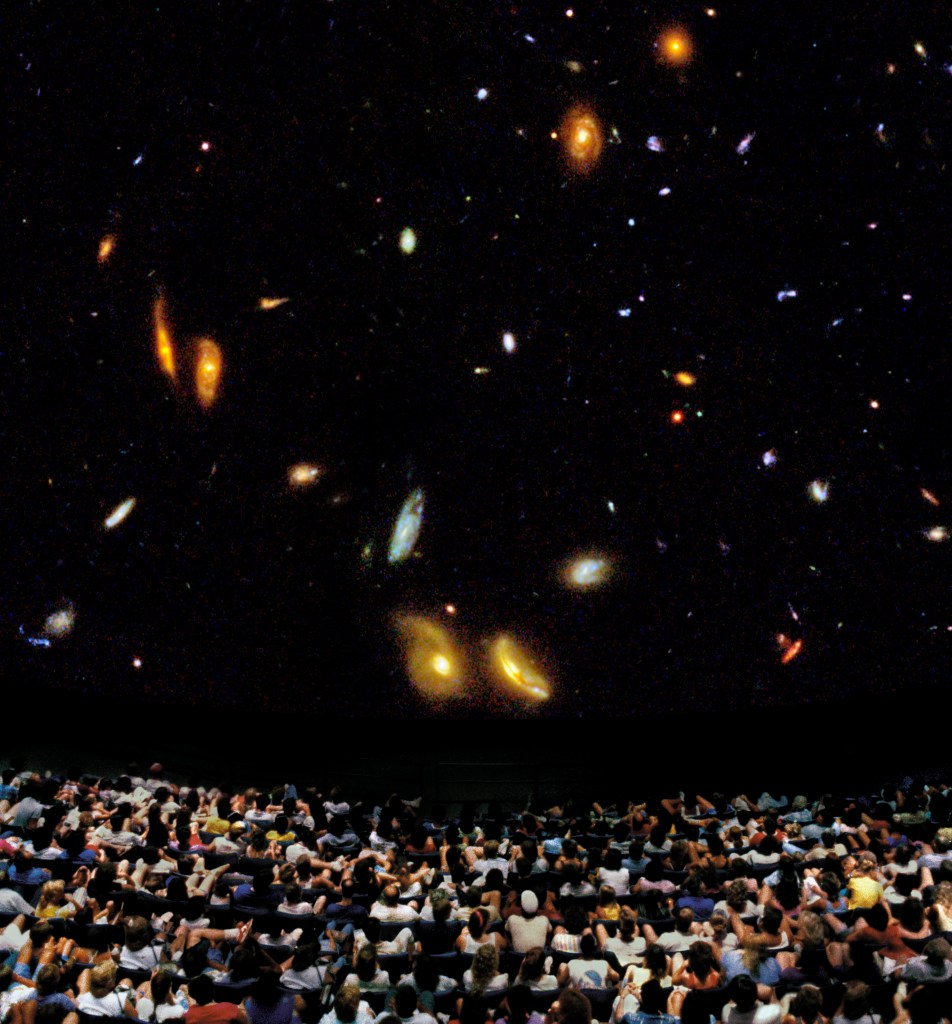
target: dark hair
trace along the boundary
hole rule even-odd
[[[526,984],[516,984],[509,989],[506,997],[510,1012],[508,1018],[509,1024],[524,1024],[532,1012],[532,996],[531,989]]]
[[[475,939],[481,938],[485,931],[487,920],[485,912],[477,908],[471,913],[468,924],[470,935]]]
[[[663,866],[659,860],[651,858],[645,868],[644,877],[647,881],[654,882],[662,881],[663,875]]]
[[[417,1006],[418,1000],[418,994],[415,988],[410,985],[400,985],[397,989],[394,1001],[394,1008],[395,1012],[399,1018],[405,1019],[412,1016]]]
[[[820,991],[815,985],[809,984],[801,987],[793,999],[790,1006],[790,1013],[799,1020],[811,1024],[819,1018],[822,1008],[822,999]]]
[[[256,956],[252,949],[246,946],[237,948],[232,954],[228,962],[229,972],[229,981],[234,982],[247,980],[258,977],[259,971]]]
[[[662,1014],[665,1010],[669,992],[662,987],[659,980],[652,978],[643,983],[640,990],[640,996],[641,1012],[648,1014]]]
[[[592,1011],[590,1001],[579,991],[569,988],[560,992],[558,1001],[559,1007],[558,1020],[560,1024],[592,1024]],[[643,998],[642,1000],[642,1009],[645,1009]]]
[[[280,971],[269,967],[262,970],[252,989],[252,994],[255,1001],[264,1006],[275,1006],[281,999],[283,995],[279,985],[280,977]]]
[[[421,992],[436,992],[439,982],[439,972],[437,966],[428,954],[421,952],[414,957],[412,974],[415,981],[417,990]]]
[[[728,994],[740,1012],[747,1012],[752,1010],[757,1001],[757,986],[753,979],[747,974],[739,974],[733,978],[728,987]]]
[[[877,903],[871,907],[862,909],[859,913],[866,921],[868,926],[878,931],[883,931],[887,926],[889,922],[889,914],[885,907],[881,904]]]
[[[202,973],[188,981],[188,991],[190,996],[200,1005],[205,1005],[211,1003],[214,998],[214,987],[211,977]]]
[[[291,969],[298,972],[302,972],[314,964],[320,952],[320,948],[315,944],[303,944],[296,948],[292,958]]]
[[[699,981],[704,982],[715,968],[715,961],[711,944],[704,941],[696,941],[688,948],[688,959],[691,971]]]
[[[776,933],[781,926],[784,914],[776,906],[767,905],[764,910],[761,920],[761,932]]]
[[[165,1002],[172,988],[172,975],[167,971],[157,971],[151,979],[150,987],[151,999],[155,1007]]]
[[[578,904],[573,901],[563,912],[563,922],[567,932],[574,935],[581,935],[588,925],[588,919],[586,913]]]
[[[654,978],[664,977],[667,972],[667,956],[663,948],[655,942],[646,950],[644,962]]]
[[[913,897],[908,897],[901,905],[899,911],[899,919],[902,926],[910,931],[918,931],[923,927],[925,919],[924,908],[920,899]]]

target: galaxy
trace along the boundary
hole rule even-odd
[[[531,701],[547,701],[551,694],[551,687],[549,682],[535,664],[531,654],[516,640],[505,634],[501,634],[493,641],[491,658],[497,677],[503,685],[509,688],[515,696]]]
[[[410,19],[397,7],[287,1],[223,9],[211,2],[110,11],[19,5],[6,28],[15,55],[5,77],[7,271],[0,282],[0,509],[0,658],[11,689],[24,698],[244,710],[319,719],[605,721],[607,716],[790,710],[937,697],[952,664],[952,473],[948,275],[952,30],[936,10],[891,2],[809,18],[797,5],[532,5],[421,0]]]
[[[425,497],[422,489],[416,489],[406,499],[395,521],[388,551],[388,561],[392,564],[400,563],[408,558],[414,550],[422,528]]]
[[[418,615],[399,615],[396,620],[396,629],[402,644],[408,679],[423,696],[433,700],[454,699],[465,695],[466,672],[464,658],[447,629],[438,623]]]

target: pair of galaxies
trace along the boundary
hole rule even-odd
[[[473,693],[470,683],[471,672],[468,660],[461,647],[448,630],[434,620],[415,614],[400,614],[395,617],[394,626],[403,645],[406,673],[422,697],[434,700],[472,699]],[[552,683],[526,646],[507,633],[499,633],[488,642],[484,668],[486,678],[508,695],[532,704],[546,702],[552,694]],[[446,605],[447,614],[455,614],[455,606]]]

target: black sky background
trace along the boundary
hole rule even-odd
[[[193,707],[330,717],[627,717],[801,709],[905,699],[937,701],[949,677],[949,544],[926,542],[922,531],[950,521],[948,121],[952,27],[940,5],[744,6],[581,4],[456,4],[413,4],[22,5],[3,17],[13,63],[2,90],[8,125],[4,217],[8,259],[0,290],[1,480],[0,643],[10,694]],[[456,635],[474,666],[466,700],[422,702],[407,677],[391,621],[406,610],[436,618]],[[158,372],[152,349],[152,302],[165,294],[177,341],[208,333],[223,346],[226,372],[215,408],[205,411]],[[498,630],[518,635],[540,658],[553,682],[553,700],[535,708],[503,695],[478,666]],[[574,173],[550,134],[576,104],[594,109],[610,138],[589,175]],[[413,487],[426,491],[426,516],[414,558],[392,567],[385,556],[394,518]],[[557,574],[567,556],[595,549],[613,558],[616,573],[601,591],[567,592]],[[65,600],[77,610],[74,632],[44,649],[25,642]],[[693,38],[694,60],[679,69],[658,61],[658,34],[676,25]],[[288,492],[286,467],[304,458],[328,470],[312,490]],[[128,495],[139,503],[124,525],[107,534],[101,520]],[[784,666],[776,634],[803,639],[802,654]],[[830,480],[830,501],[813,506],[805,495],[812,479]],[[116,235],[116,252],[101,266],[95,256],[104,233]],[[263,294],[292,300],[271,313],[254,308]],[[669,376],[679,369],[697,374],[697,386],[683,390]],[[410,257],[397,244],[405,225],[419,237]],[[517,352],[502,351],[505,330],[516,334]]]

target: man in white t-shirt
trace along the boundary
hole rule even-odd
[[[505,928],[511,939],[513,952],[526,953],[530,949],[537,947],[546,947],[552,929],[551,922],[545,917],[538,914],[539,903],[538,898],[532,890],[525,890],[521,896],[521,914],[514,914],[507,919]]]

